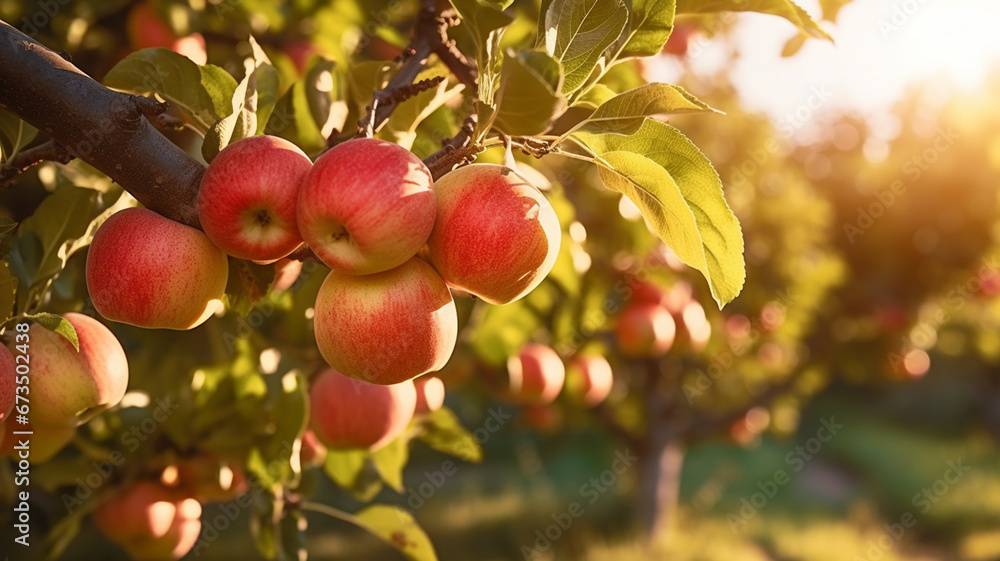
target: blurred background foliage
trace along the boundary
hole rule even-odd
[[[483,446],[483,464],[451,460],[426,446],[413,445],[401,493],[378,487],[346,493],[314,468],[304,470],[298,490],[351,512],[373,499],[409,509],[431,537],[441,559],[642,559],[648,555],[645,533],[652,524],[669,558],[695,560],[1000,559],[1000,260],[997,179],[1000,175],[1000,71],[978,92],[958,92],[930,84],[913,88],[886,117],[896,125],[893,139],[873,134],[870,120],[847,111],[820,113],[805,140],[787,134],[766,117],[745,110],[725,70],[712,75],[686,74],[679,83],[724,113],[670,118],[711,159],[723,180],[727,200],[743,226],[748,281],[739,298],[719,312],[700,274],[684,266],[649,232],[634,204],[601,187],[595,168],[568,159],[519,157],[555,207],[565,230],[561,256],[550,278],[524,300],[499,308],[459,299],[463,333],[456,354],[441,375],[449,389],[447,404]],[[209,456],[226,465],[254,467],[247,449],[275,447],[302,428],[282,421],[303,404],[304,373],[318,360],[307,321],[323,273],[308,265],[290,291],[271,293],[245,318],[229,314],[192,333],[151,332],[113,324],[131,359],[133,400],[81,427],[72,448],[36,469],[34,479],[49,492],[71,484],[157,406],[156,396],[176,396],[180,410],[148,435],[111,482],[157,473],[178,458]],[[277,68],[281,95],[298,87],[309,100],[322,93],[338,110],[285,132],[314,154],[324,134],[356,121],[382,63],[401,54],[418,3],[397,1],[189,0],[145,3],[176,37],[201,36],[207,61],[240,76],[251,33]],[[53,14],[31,1],[0,0],[0,17],[57,50],[98,80],[150,36],[129,27],[139,4],[128,1],[52,1]],[[547,342],[566,359],[583,350],[609,356],[616,383],[608,402],[591,410],[565,396],[549,407],[504,403],[505,361],[528,341]],[[639,285],[659,285],[678,320],[678,342],[663,360],[632,360],[615,351],[614,322]],[[101,194],[96,200],[62,202],[65,216],[89,204],[82,226],[117,200],[121,191],[83,163],[41,165],[0,195],[5,217],[22,222],[60,185],[87,185]],[[411,130],[404,121],[386,131],[424,157],[457,131],[464,112],[447,82],[421,102],[433,110]],[[307,548],[314,559],[397,559],[398,554],[351,526],[310,515]],[[681,18],[663,57],[696,66],[689,41],[725,41],[734,20],[710,14]],[[52,283],[48,310],[66,311],[84,308],[83,254],[76,254]],[[210,559],[256,558],[247,533],[254,512],[242,512],[199,557]],[[518,0],[504,46],[531,43],[539,5]],[[95,532],[84,532],[62,559],[122,558],[122,553]],[[602,83],[619,92],[657,78],[651,64],[617,65]],[[587,485],[626,450],[644,457],[595,494]],[[574,502],[585,511],[554,539],[544,534]],[[959,460],[972,469],[940,494],[933,485]],[[667,457],[681,457],[683,469],[649,480],[644,474]],[[50,527],[62,516],[63,499],[55,492],[40,517]],[[450,460],[458,470],[426,497],[419,493]],[[831,419],[844,427],[816,450],[808,448]],[[908,511],[917,521],[898,539],[885,537]],[[185,129],[171,138],[199,154],[198,136]],[[650,494],[674,488],[679,500],[649,506]],[[822,18],[833,22],[846,1],[822,2]],[[204,521],[226,513],[224,501],[206,510]],[[502,149],[481,153],[480,161],[502,161]],[[926,487],[934,496],[926,511],[918,497]],[[784,49],[791,56],[802,44],[795,35]],[[770,487],[780,469],[791,479]]]

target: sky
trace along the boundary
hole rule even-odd
[[[767,113],[778,123],[797,113],[801,116],[829,110],[848,109],[866,114],[877,120],[914,84],[932,80],[948,89],[974,90],[981,86],[990,68],[1000,66],[1000,0],[855,0],[842,10],[836,24],[822,23],[835,40],[835,44],[812,39],[792,58],[782,58],[780,54],[784,45],[796,32],[789,22],[776,17],[756,14],[742,14],[737,17],[733,40],[738,47],[738,56],[731,70],[733,80],[748,110]],[[695,39],[686,65],[696,73],[712,74],[728,61],[727,54],[732,48],[720,42]],[[657,63],[658,73],[671,82],[679,72],[677,59],[665,57]],[[812,14],[819,15],[817,0],[803,0],[799,3]]]

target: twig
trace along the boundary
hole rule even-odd
[[[465,119],[458,133],[453,137],[442,142],[442,148],[429,156],[424,161],[435,180],[452,170],[454,166],[464,163],[482,149],[471,142],[477,125],[477,115],[475,105],[473,105],[472,113]]]
[[[286,257],[288,259],[304,262],[310,262],[321,263],[321,261],[312,249],[304,243]]]
[[[478,89],[476,68],[458,48],[454,40],[449,37],[447,31],[449,27],[453,27],[459,23],[455,10],[445,10],[439,17],[445,24],[437,26],[437,33],[431,37],[433,51],[459,81],[468,87],[474,96]]]
[[[53,161],[65,164],[70,162],[74,158],[65,148],[54,141],[50,140],[37,146],[20,151],[13,158],[6,162],[0,171],[0,186],[5,188],[10,186],[17,175],[44,161]]]
[[[359,137],[378,129],[386,122],[398,103],[395,99],[396,93],[401,88],[412,85],[420,73],[425,67],[429,58],[433,51],[432,38],[438,34],[437,26],[443,24],[439,19],[435,0],[425,0],[418,15],[411,44],[404,52],[404,60],[398,72],[383,89],[374,93],[374,100],[363,119],[358,123]]]

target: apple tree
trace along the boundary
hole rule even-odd
[[[786,18],[806,37],[827,37],[802,9],[788,0],[759,2],[619,1],[288,2],[214,2],[5,3],[0,12],[0,90],[3,199],[1,297],[5,309],[4,402],[5,496],[47,511],[29,524],[34,541],[42,519],[50,556],[67,549],[89,517],[135,558],[178,557],[211,545],[214,535],[198,521],[202,503],[226,501],[250,512],[256,547],[267,558],[298,558],[304,549],[306,511],[322,513],[361,526],[412,559],[435,559],[434,547],[406,510],[370,501],[385,487],[400,491],[410,448],[416,441],[471,462],[483,459],[477,440],[441,402],[440,382],[415,377],[441,369],[444,382],[476,373],[476,382],[535,411],[555,397],[548,372],[569,363],[572,384],[607,367],[586,357],[605,354],[628,392],[615,394],[596,414],[644,455],[645,521],[659,528],[686,442],[709,430],[728,428],[802,380],[798,350],[817,302],[836,280],[838,265],[813,227],[829,218],[792,172],[774,170],[777,194],[750,180],[723,198],[723,180],[696,143],[721,142],[718,126],[766,129],[760,122],[727,123],[711,105],[680,86],[644,81],[634,61],[661,53],[678,17],[711,18],[724,11],[758,11]],[[348,512],[309,499],[316,474],[315,466],[366,507]],[[761,247],[797,240],[778,268],[744,242],[738,218],[761,224]],[[652,303],[676,314],[637,315],[631,333],[619,318],[632,306]],[[32,496],[21,499],[16,471],[31,465]],[[16,431],[34,424],[29,454],[19,454]],[[753,278],[736,310],[715,313],[743,291],[748,264]],[[127,357],[127,389],[109,374],[121,371],[120,351]],[[718,377],[717,368],[740,368],[738,381]],[[118,526],[107,521],[134,517],[146,522]],[[727,334],[710,340],[705,329]]]

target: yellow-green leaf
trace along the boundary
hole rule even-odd
[[[724,199],[721,180],[709,161],[696,146],[673,126],[647,118],[638,130],[623,134],[584,130],[574,134],[574,138],[582,142],[602,159],[601,177],[610,189],[623,193],[639,206],[652,229],[688,264],[702,272],[707,280],[714,298],[721,307],[735,298],[742,289],[745,278],[742,234],[738,221]]]

